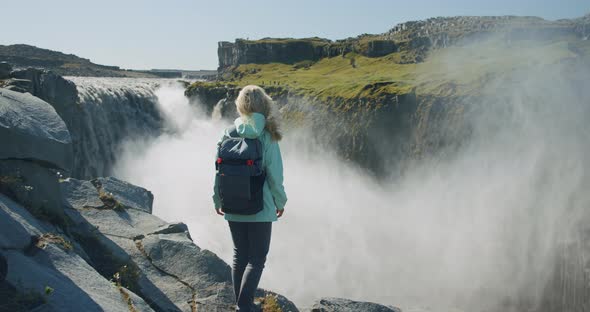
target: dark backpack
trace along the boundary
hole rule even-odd
[[[233,214],[248,215],[255,214],[263,209],[263,187],[265,180],[265,173],[262,167],[262,158],[263,152],[262,145],[259,139],[251,139],[240,137],[235,127],[232,127],[224,137],[218,146],[216,165],[217,176],[218,180],[218,191],[221,201],[221,206],[224,212]]]

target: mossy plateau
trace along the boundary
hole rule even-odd
[[[211,82],[197,82],[188,89],[207,88],[239,87],[251,84],[266,86],[282,86],[294,94],[330,103],[330,98],[351,99],[378,99],[387,94],[406,94],[415,90],[418,94],[443,96],[462,95],[473,95],[482,90],[486,82],[496,77],[533,66],[543,66],[576,59],[588,60],[590,53],[590,42],[572,36],[551,40],[534,41],[530,40],[511,41],[504,38],[491,38],[481,42],[435,50],[421,63],[405,63],[404,59],[409,57],[406,52],[398,52],[380,57],[368,57],[355,53],[321,59],[315,62],[308,61],[294,64],[275,63],[265,64],[243,64],[226,71],[223,81]]]

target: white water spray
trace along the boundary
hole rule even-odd
[[[479,119],[473,142],[449,160],[427,162],[410,171],[403,179],[380,184],[349,163],[342,162],[329,151],[312,153],[294,144],[290,136],[303,134],[287,133],[282,145],[285,167],[285,185],[289,200],[284,217],[274,226],[270,256],[260,286],[281,293],[303,306],[322,296],[337,296],[409,307],[423,306],[438,311],[459,307],[473,311],[492,311],[524,297],[537,303],[553,267],[553,256],[557,241],[567,239],[562,226],[573,224],[580,207],[588,203],[584,190],[588,184],[585,161],[587,148],[578,144],[589,137],[587,131],[580,132],[579,116],[575,110],[554,119],[551,114],[561,112],[551,102],[531,104],[521,97],[538,91],[539,86],[532,84],[510,100],[510,120],[494,119],[507,116],[486,113]],[[215,214],[211,198],[214,173],[213,163],[216,143],[227,123],[214,121],[189,105],[180,86],[165,86],[157,92],[165,117],[180,131],[145,142],[129,142],[115,172],[122,178],[151,190],[155,194],[154,214],[170,221],[181,221],[188,224],[195,243],[216,253],[230,263],[232,247],[228,228],[224,220]],[[489,125],[501,130],[493,134],[486,130]]]

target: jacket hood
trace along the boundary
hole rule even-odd
[[[243,116],[238,118],[233,122],[237,130],[238,134],[242,137],[250,139],[258,138],[262,133],[264,131],[266,120],[265,116],[259,113],[254,113],[249,116]]]

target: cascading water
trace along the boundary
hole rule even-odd
[[[80,178],[90,178],[112,174],[112,167],[116,160],[122,141],[159,135],[163,129],[161,113],[157,107],[158,101],[154,91],[159,85],[171,83],[167,80],[147,79],[102,78],[67,77],[76,84],[78,95],[77,109],[71,111],[70,116],[64,116],[73,135],[75,160],[73,176]]]
[[[343,162],[332,152],[321,147],[301,145],[301,138],[311,134],[300,131],[288,131],[282,144],[285,167],[286,188],[289,199],[283,219],[275,225],[271,250],[261,286],[281,293],[303,306],[322,296],[337,296],[436,311],[448,311],[458,308],[464,311],[520,311],[524,309],[542,310],[541,304],[553,300],[550,296],[570,297],[571,291],[559,286],[552,286],[560,246],[577,244],[580,225],[587,216],[583,212],[590,200],[585,191],[590,184],[586,159],[590,152],[587,143],[590,135],[584,122],[589,110],[583,103],[585,97],[571,80],[554,77],[550,82],[557,92],[540,94],[538,90],[547,90],[548,81],[535,74],[525,77],[516,89],[506,90],[506,84],[494,86],[503,93],[482,100],[470,116],[474,128],[471,140],[452,155],[426,160],[405,172],[405,176],[378,183],[349,162]],[[223,219],[214,213],[211,199],[214,170],[213,163],[216,143],[228,122],[212,120],[182,96],[183,88],[178,85],[166,85],[156,91],[165,121],[177,130],[152,139],[128,141],[114,171],[117,176],[150,189],[155,195],[154,214],[170,221],[182,221],[188,224],[195,243],[216,253],[229,262],[232,250],[228,229]],[[586,264],[574,268],[574,274],[581,272]]]

